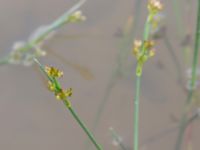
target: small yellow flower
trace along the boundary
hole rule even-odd
[[[77,11],[75,12],[69,17],[69,21],[73,23],[76,22],[83,21],[87,20],[86,19],[85,15],[84,17],[81,11]]]
[[[149,57],[153,57],[155,54],[155,50],[153,49],[149,51]]]
[[[147,33],[145,32],[145,39],[148,39],[143,41],[139,40],[135,40],[133,46],[133,53],[135,56],[137,60],[136,75],[141,77],[142,73],[143,66],[147,60],[151,57],[155,55],[155,51],[153,48],[155,44],[154,41],[150,40],[149,41],[148,33],[149,35],[148,31]],[[148,8],[149,14],[147,18],[147,25],[149,25],[145,27],[145,31],[148,27],[150,31],[152,26],[154,29],[157,28],[158,24],[160,20],[160,18],[156,16],[163,8],[163,6],[159,0],[148,0]]]
[[[140,40],[135,40],[134,43],[134,47],[136,48],[140,48],[142,45],[142,41]]]
[[[148,54],[152,56],[153,56],[154,51],[150,50],[154,47],[155,43],[155,42],[151,40],[146,41],[142,42],[141,40],[135,40],[133,46],[133,52],[134,56],[136,56],[139,60],[139,57],[144,56],[144,54]],[[144,53],[143,55],[141,49],[142,47],[143,44],[145,50]]]
[[[72,95],[72,88],[70,88],[65,91],[65,95],[68,97],[71,97]]]
[[[153,48],[155,44],[155,42],[151,40],[147,40],[142,42],[141,40],[135,40],[133,46],[133,53],[136,58],[137,58],[138,64],[140,64],[138,68],[138,70],[141,70],[141,66],[143,66],[143,65],[148,59],[149,58],[155,55],[155,50]],[[140,72],[142,71],[137,71]]]
[[[63,72],[57,69],[58,68],[51,67],[47,67],[46,65],[45,70],[46,72],[50,77],[59,78],[63,76]]]
[[[162,10],[163,8],[163,6],[160,1],[156,0],[149,0],[148,4],[147,8],[148,7],[149,12],[155,14]]]
[[[70,88],[65,91],[61,89],[60,91],[55,93],[56,98],[59,100],[66,100],[67,98],[72,96],[72,89]]]
[[[153,46],[154,48],[155,42],[151,40],[147,40],[149,41],[144,41],[144,45],[145,49],[149,49],[148,50],[152,48]]]
[[[133,52],[134,56],[138,57],[136,56],[138,56],[142,45],[142,41],[140,40],[135,40],[133,44]]]
[[[48,89],[51,91],[55,92],[56,90],[56,85],[50,81],[48,81]]]
[[[63,90],[58,91],[60,92],[55,93],[56,98],[59,100],[65,100],[66,98],[65,94]]]
[[[163,8],[163,6],[160,1],[156,0],[149,0],[148,3],[148,7],[147,5],[149,12],[148,20],[150,24],[151,22],[152,27],[155,29],[156,29],[160,21],[159,13]]]

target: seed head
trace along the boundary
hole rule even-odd
[[[63,72],[57,69],[58,68],[50,67],[46,66],[45,69],[46,73],[51,77],[55,78],[59,78],[63,76]]]
[[[86,19],[85,15],[84,17],[81,11],[77,11],[75,12],[70,16],[69,20],[70,22],[74,22],[85,21]]]
[[[152,48],[153,46],[154,48],[155,42],[151,40],[147,40],[149,41],[144,41],[144,45],[145,49],[149,49],[148,50]]]
[[[48,89],[53,92],[57,91],[56,90],[56,85],[50,81],[48,81]]]
[[[133,44],[133,53],[135,57],[139,60],[139,59],[145,62],[148,58],[154,56],[155,54],[155,50],[153,48],[155,44],[155,42],[151,40],[146,41],[142,42],[141,40],[135,40]],[[142,53],[142,47],[144,47],[144,51]]]
[[[155,14],[162,10],[163,8],[163,6],[161,2],[157,0],[149,0],[148,4],[147,8],[148,7],[149,12]]]
[[[135,40],[133,44],[133,52],[134,56],[138,57],[140,52],[140,50],[142,46],[142,41],[140,40]]]
[[[64,91],[62,88],[58,93],[57,91],[55,94],[56,98],[59,100],[66,100],[67,98],[72,96],[72,88],[70,88]]]

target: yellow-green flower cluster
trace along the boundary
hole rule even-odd
[[[151,57],[155,55],[155,50],[153,48],[155,44],[154,41],[151,40],[147,41],[135,40],[133,46],[133,53],[136,58],[138,59],[136,60],[141,60],[141,59],[146,61],[149,57]],[[144,51],[141,50],[144,49]]]
[[[154,29],[157,28],[158,24],[159,23],[161,18],[159,16],[160,11],[163,9],[163,6],[160,1],[156,0],[149,0],[148,3],[147,7],[148,9],[149,14],[148,19],[148,20],[151,24]]]
[[[81,11],[77,11],[75,12],[70,16],[69,17],[69,22],[74,23],[74,22],[85,21],[86,19],[85,15],[84,17]]]
[[[45,71],[47,74],[52,80],[49,80],[48,83],[48,87],[50,91],[54,92],[55,95],[58,100],[62,100],[68,102],[68,108],[69,107],[71,107],[71,105],[69,101],[67,99],[67,98],[72,96],[72,88],[66,89],[68,90],[63,90],[59,84],[57,80],[57,78],[59,78],[63,76],[63,72],[57,69],[58,68],[51,67],[47,67],[46,65],[45,70]]]
[[[25,66],[30,66],[32,65],[34,61],[33,58],[36,58],[46,56],[46,51],[45,51],[41,49],[40,48],[40,47],[35,45],[32,49],[26,50],[27,46],[31,46],[26,44],[28,43],[26,43],[22,41],[17,41],[19,42],[14,43],[12,50],[9,55],[8,60],[9,63],[12,64],[21,64]]]
[[[150,13],[154,13],[155,14],[162,10],[163,8],[163,6],[160,1],[156,0],[149,0],[148,5],[147,6]]]
[[[54,78],[59,78],[63,76],[63,72],[57,69],[58,68],[51,67],[47,67],[46,65],[45,69],[46,73],[51,77]]]
[[[48,83],[48,87],[50,91],[55,92],[55,95],[58,100],[64,100],[68,97],[71,97],[72,95],[72,88],[70,88],[66,90],[61,89],[57,89],[56,85],[50,81]]]
[[[137,60],[137,64],[136,73],[137,76],[141,76],[142,74],[142,69],[145,62],[151,57],[155,55],[154,45],[155,45],[154,41],[150,40],[150,33],[153,29],[157,28],[159,20],[159,17],[156,17],[160,14],[159,13],[163,8],[163,6],[159,0],[148,0],[147,9],[148,7],[148,15],[147,20],[145,26],[144,35],[144,39],[143,41],[139,40],[135,40],[133,44],[133,53]]]
[[[151,40],[147,41],[135,40],[133,44],[133,54],[137,59],[137,65],[136,74],[139,76],[141,76],[142,72],[142,69],[143,65],[148,59],[149,58],[155,55],[154,45],[155,45],[154,41]]]

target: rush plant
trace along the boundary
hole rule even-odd
[[[134,136],[133,144],[133,148],[134,150],[138,150],[139,148],[139,123],[139,101],[140,95],[141,79],[142,75],[143,67],[145,63],[150,57],[154,56],[155,52],[154,48],[155,42],[150,39],[150,31],[156,28],[157,28],[159,22],[159,18],[157,18],[158,13],[163,9],[163,5],[157,0],[149,0],[147,6],[148,12],[148,16],[145,24],[143,36],[143,40],[135,40],[133,46],[133,53],[137,60],[136,73],[136,88],[134,100],[134,129],[133,138]]]
[[[35,63],[39,66],[41,71],[43,72],[46,77],[48,81],[48,86],[50,91],[53,92],[56,98],[56,99],[61,100],[66,107],[69,111],[73,117],[77,122],[83,130],[94,145],[95,146],[97,150],[102,150],[101,146],[97,143],[95,138],[93,136],[89,129],[88,129],[80,118],[77,114],[73,108],[71,103],[69,99],[72,95],[72,89],[70,88],[66,90],[64,90],[61,86],[61,85],[57,79],[63,76],[63,72],[57,69],[58,68],[50,67],[46,66],[46,67],[41,64],[37,59],[34,59]]]

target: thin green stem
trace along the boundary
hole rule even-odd
[[[139,137],[139,133],[138,135],[139,131],[139,105],[140,89],[140,83],[141,77],[139,76],[137,76],[136,83],[136,91],[134,101],[134,144],[133,142],[134,149],[132,150],[138,150],[139,146],[139,141],[138,143],[139,139],[138,141]]]
[[[97,109],[97,113],[95,115],[92,130],[94,134],[96,130],[101,118],[103,112],[109,100],[109,97],[114,86],[116,82],[118,77],[124,73],[124,67],[128,57],[130,55],[130,51],[133,39],[135,36],[137,30],[138,24],[140,20],[140,16],[142,0],[136,0],[134,6],[134,21],[132,25],[130,33],[125,35],[124,36],[120,44],[120,49],[117,58],[117,63],[116,67],[112,72],[110,79],[105,90],[105,93],[103,98],[100,104]],[[87,140],[86,143],[85,150],[89,150],[89,145]]]
[[[148,17],[145,24],[144,34],[143,35],[143,40],[146,41],[148,40],[150,32],[150,24],[148,20],[150,19]],[[143,43],[141,51],[143,55],[144,53],[145,55],[145,47]]]
[[[78,123],[83,130],[94,145],[95,146],[97,150],[102,150],[101,146],[97,143],[94,137],[87,127],[86,127],[77,114],[72,107],[69,107],[69,106],[67,102],[68,101],[63,101],[63,102],[70,112],[74,118]]]
[[[134,102],[134,128],[133,126],[134,130],[134,134],[133,132],[134,136],[133,143],[134,150],[138,150],[139,148],[139,104],[140,88],[140,82],[142,73],[141,75],[135,75],[137,76],[136,83],[136,90]],[[149,16],[146,21],[145,26],[143,37],[143,40],[146,41],[149,39],[150,31],[150,29]],[[143,55],[144,53],[145,55],[145,48],[143,43],[141,51]],[[136,65],[139,65],[139,62],[137,62],[138,64]],[[136,67],[136,71],[137,73],[137,69]],[[142,67],[141,68],[142,70]]]
[[[132,44],[134,38],[137,33],[138,26],[141,18],[141,9],[142,11],[141,7],[142,3],[143,0],[136,0],[134,6],[134,10],[133,21],[131,29],[129,35],[124,35],[124,38],[123,38],[119,53],[118,58],[118,62],[119,68],[118,68],[121,74],[122,73],[123,73],[125,69],[124,67],[123,69],[124,64],[126,63],[128,58],[130,54],[130,51]]]
[[[145,28],[143,38],[145,39],[143,40],[148,40],[150,32],[150,24],[148,20],[148,18],[145,24]]]
[[[182,119],[180,123],[180,127],[178,137],[175,148],[176,150],[180,150],[181,148],[182,143],[184,135],[184,134],[186,127],[186,122],[187,118],[188,106],[189,108],[192,101],[193,93],[196,85],[196,78],[197,78],[196,74],[198,63],[199,52],[200,44],[200,0],[198,0],[198,4],[197,19],[196,31],[195,38],[195,43],[193,56],[192,71],[192,77],[190,81],[190,87],[188,95],[185,106],[185,109],[183,113]]]
[[[70,102],[66,97],[64,100],[63,98],[63,102],[64,104],[68,109],[74,118],[78,123],[83,130],[94,145],[95,146],[97,150],[103,150],[99,144],[97,144],[97,143],[91,132],[89,130],[84,124],[76,113],[73,109]],[[55,77],[52,77],[49,75],[48,74],[45,70],[45,68],[35,57],[34,60],[37,65],[38,64],[40,69],[48,79],[48,80],[56,85],[55,88],[56,88],[55,91],[58,92],[62,90],[60,83],[59,83]]]
[[[55,32],[56,31],[60,28],[64,26],[65,24],[70,23],[70,15],[71,15],[83,5],[86,1],[87,0],[81,0],[70,9],[57,19],[55,21],[48,25],[44,26],[43,25],[41,30],[41,27],[39,28],[31,35],[29,40],[23,46],[18,49],[19,50],[22,52],[26,52],[33,48],[39,44],[45,41],[50,34]],[[0,61],[0,65],[8,63],[8,60],[6,63],[6,61],[4,62]],[[6,58],[9,60],[9,56],[10,58],[9,54]]]
[[[56,20],[52,23],[46,26],[42,32],[38,33],[38,35],[33,39],[27,43],[27,48],[24,50],[28,50],[39,43],[43,41],[47,38],[49,34],[58,29],[62,27],[66,24],[70,22],[69,17],[70,19],[70,15],[71,15],[83,5],[86,1],[87,0],[81,0],[70,9],[61,16]]]
[[[106,88],[104,96],[101,102],[98,107],[97,111],[95,115],[94,122],[93,120],[92,132],[95,133],[98,125],[100,121],[102,115],[109,100],[109,98],[111,91],[114,86],[116,82],[116,79],[118,78],[116,78],[118,74],[117,73],[113,73],[111,78]],[[88,150],[90,147],[88,140],[87,140],[85,144],[85,150]]]

